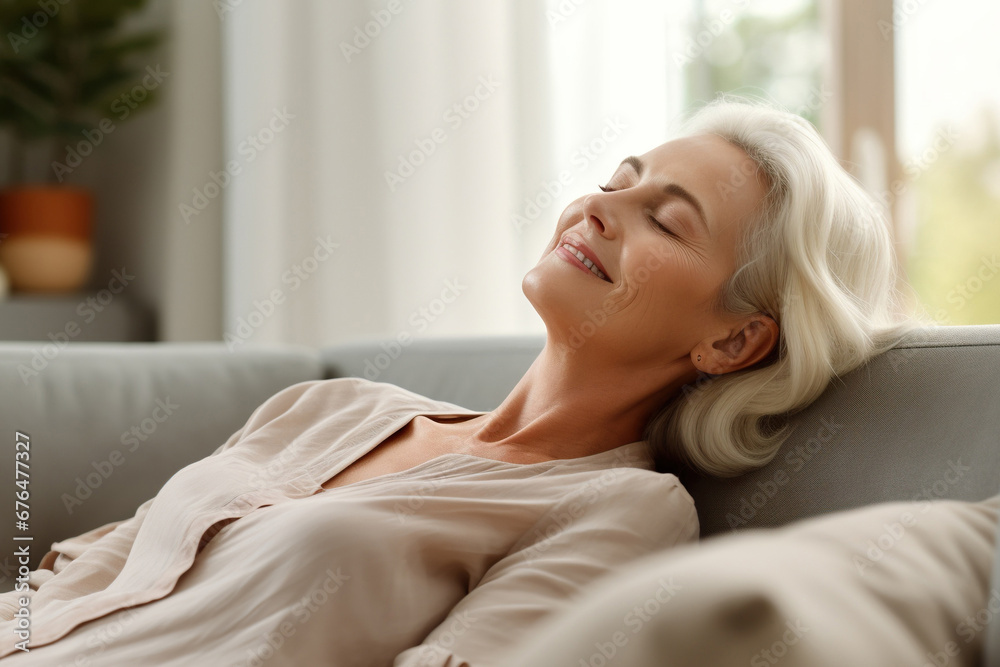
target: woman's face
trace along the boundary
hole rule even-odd
[[[737,334],[743,326],[742,320],[721,316],[712,306],[723,284],[735,271],[739,235],[765,196],[766,184],[752,161],[741,149],[714,135],[701,135],[670,141],[640,156],[625,159],[600,191],[585,195],[570,204],[560,217],[555,233],[537,265],[523,279],[522,290],[545,322],[550,340],[560,341],[572,349],[594,351],[610,363],[638,367],[671,363],[695,352],[699,342]],[[601,274],[587,266],[593,262]]]

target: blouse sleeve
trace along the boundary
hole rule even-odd
[[[594,580],[619,569],[624,563],[655,551],[698,540],[699,524],[693,500],[674,475],[635,469],[623,475],[613,473],[606,488],[591,486],[569,495],[552,508],[507,555],[497,562],[418,647],[408,649],[397,656],[392,667],[490,667],[500,664],[504,652],[515,648],[539,622],[564,608]]]

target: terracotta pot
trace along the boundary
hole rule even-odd
[[[90,275],[93,256],[91,235],[93,211],[93,198],[89,192],[80,188],[47,186],[23,186],[0,191],[0,232],[7,235],[0,238],[0,262],[5,270],[15,291],[52,292],[75,291],[84,286]]]

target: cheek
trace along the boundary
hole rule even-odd
[[[644,250],[628,258],[624,276],[630,289],[651,297],[676,291],[681,284],[688,281],[683,259],[675,249],[664,243],[661,236],[650,236],[641,240],[640,246]]]
[[[566,230],[582,220],[582,198],[572,201],[562,213],[557,221],[555,230],[549,245],[548,251],[554,250],[555,246],[559,239]]]
[[[687,316],[710,301],[714,294],[710,288],[711,276],[706,275],[705,269],[693,262],[682,253],[660,245],[656,251],[644,253],[641,257],[631,258],[621,288],[620,303],[628,305],[628,309],[642,313],[643,317],[657,317],[674,318],[679,315]]]

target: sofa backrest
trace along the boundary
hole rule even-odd
[[[515,386],[541,351],[544,344],[544,336],[520,336],[516,337],[495,337],[415,340],[405,347],[394,341],[379,341],[365,340],[328,346],[319,351],[325,365],[327,377],[363,377],[373,381],[391,383],[427,397],[453,403],[472,410],[488,411],[497,407]]]
[[[690,474],[680,476],[698,504],[704,537],[733,528],[778,526],[800,518],[881,502],[938,499],[982,500],[1000,492],[1000,325],[933,328],[917,330],[900,345],[834,382],[818,400],[790,420],[795,430],[768,466],[730,480]]]
[[[895,348],[832,383],[818,401],[789,419],[795,430],[769,465],[737,478],[723,479],[703,476],[686,469],[676,471],[697,503],[703,538],[733,529],[776,526],[801,518],[878,502],[919,498],[986,499],[1000,490],[1000,325],[935,327],[916,331]],[[356,376],[396,384],[421,394],[477,410],[489,410],[500,404],[545,344],[542,337],[503,338],[413,341],[405,348],[391,342],[359,342],[326,347],[321,352],[329,377]]]
[[[62,347],[45,343],[0,343],[0,423],[4,427],[5,453],[0,459],[1,490],[9,501],[14,492],[15,430],[30,436],[29,530],[22,534],[33,536],[30,567],[34,568],[53,542],[74,536],[107,523],[131,517],[139,505],[155,495],[166,480],[179,469],[211,453],[244,424],[257,406],[285,387],[301,381],[322,379],[320,360],[314,349],[258,346],[247,351],[228,352],[223,343],[155,344],[71,343]],[[0,590],[12,589],[12,547],[0,550]],[[13,545],[14,521],[0,522],[0,544]]]

